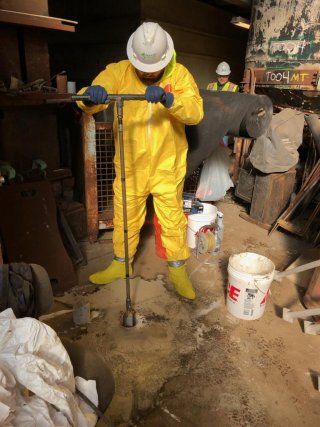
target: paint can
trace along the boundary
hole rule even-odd
[[[216,218],[216,212],[212,212],[214,213],[202,214],[204,213],[190,215],[188,216],[187,235],[187,240],[188,246],[192,249],[196,247],[197,241],[197,234],[200,228],[206,225],[209,225],[214,223]]]
[[[73,321],[76,326],[82,326],[86,325],[91,322],[90,321],[90,303],[88,302],[77,301],[73,306]]]
[[[249,252],[234,255],[229,258],[228,269],[227,311],[234,316],[240,319],[247,320],[254,320],[258,319],[263,315],[266,305],[267,297],[269,293],[269,288],[272,282],[275,272],[275,264],[268,258],[258,254]]]

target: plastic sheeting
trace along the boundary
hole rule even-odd
[[[231,151],[223,145],[219,145],[207,160],[205,160],[201,173],[200,179],[196,194],[196,197],[202,201],[216,201],[222,199],[225,195],[227,190],[231,187],[233,187],[233,183],[229,175],[229,156]]]
[[[250,156],[250,161],[254,167],[264,173],[268,173],[285,172],[298,163],[299,158],[298,147],[302,144],[304,123],[304,114],[300,111],[287,108],[273,116],[270,126],[265,135],[260,136],[255,141]]]
[[[50,327],[35,319],[31,318],[16,319],[11,308],[0,313],[0,425],[9,427],[91,427],[95,425],[97,419],[90,408],[82,402],[80,407],[77,396],[75,396],[75,379],[73,373],[73,368],[69,356],[57,335]],[[97,404],[98,399],[94,381],[86,381],[82,379],[79,383],[79,389]],[[24,393],[27,389],[33,393]],[[85,390],[89,388],[89,393]]]

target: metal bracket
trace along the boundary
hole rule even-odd
[[[320,335],[320,323],[315,323],[310,321],[306,321],[305,319],[304,324],[304,333],[314,335]]]

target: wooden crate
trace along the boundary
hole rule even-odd
[[[288,205],[292,192],[294,188],[296,171],[295,170],[290,170],[284,173],[276,173],[264,175],[260,174],[256,175],[250,210],[250,217],[259,222],[266,224],[273,224]]]
[[[236,185],[235,194],[238,197],[248,202],[251,202],[253,194],[255,182],[255,173],[252,173],[244,169],[240,168],[238,176],[238,181]]]

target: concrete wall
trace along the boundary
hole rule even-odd
[[[194,76],[199,86],[204,89],[209,82],[215,79],[215,70],[218,63],[224,60],[230,63],[232,71],[231,79],[237,83],[242,79],[247,36],[247,31],[233,26],[230,22],[232,14],[206,4],[193,0],[177,0],[171,1],[141,0],[141,14],[142,20],[153,20],[160,23],[170,34],[174,41],[178,61],[187,66]]]
[[[75,34],[50,33],[50,55],[52,72],[55,73],[66,69],[69,80],[77,81],[77,89],[89,84],[96,75],[105,68],[108,63],[115,62],[126,58],[126,45],[129,37],[140,23],[140,0],[123,0],[119,1],[111,0],[96,0],[92,1],[86,0],[69,0],[65,3],[58,0],[49,0],[49,11],[51,16],[59,16],[78,21]]]
[[[218,63],[224,60],[230,63],[232,70],[232,79],[238,83],[242,78],[247,37],[247,31],[237,28],[230,24],[231,14],[206,4],[193,0],[130,0],[114,1],[96,0],[92,2],[86,1],[70,0],[63,2],[56,0],[50,0],[49,5],[49,11],[51,16],[58,16],[79,21],[75,34],[50,33],[50,56],[53,73],[66,69],[69,79],[77,81],[77,88],[89,84],[92,80],[108,63],[113,62],[126,58],[126,44],[129,37],[141,22],[148,20],[153,20],[160,23],[170,34],[174,40],[178,61],[187,66],[194,76],[199,86],[204,89],[215,77],[215,70]]]

